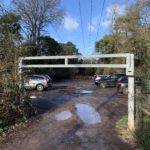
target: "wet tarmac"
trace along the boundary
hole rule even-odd
[[[93,81],[85,80],[86,81],[78,80],[69,81],[53,84],[53,87],[46,91],[41,92],[31,91],[30,93],[32,102],[34,106],[38,109],[39,115],[33,118],[21,128],[16,128],[15,131],[8,134],[6,136],[0,137],[0,150],[130,150],[135,149],[128,143],[126,143],[120,139],[115,127],[115,124],[118,119],[127,112],[127,97],[123,95],[119,95],[116,93],[116,89],[112,88],[102,89],[95,86]]]

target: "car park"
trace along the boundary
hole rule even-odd
[[[108,77],[107,78],[98,80],[96,85],[102,88],[111,87],[116,87],[117,85],[118,80],[121,76],[122,77],[126,75],[121,73],[119,74],[120,73],[116,74],[113,74]]]
[[[36,89],[38,91],[42,91],[46,89],[51,86],[52,86],[52,79],[47,75],[30,75],[26,77],[25,76],[24,85],[25,89]]]

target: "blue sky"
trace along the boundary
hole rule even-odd
[[[92,0],[93,3],[92,8],[92,17],[91,14],[91,0],[80,0],[82,17],[83,27],[83,32],[84,40],[85,42],[83,43],[82,33],[81,22],[79,7],[79,0],[61,0],[61,6],[63,9],[65,13],[65,15],[61,25],[53,26],[55,27],[48,26],[47,29],[44,34],[50,36],[56,40],[61,43],[65,43],[69,41],[73,42],[79,50],[80,53],[85,54],[90,54],[94,53],[94,51],[95,41],[100,39],[111,32],[111,22],[114,9],[118,16],[126,14],[125,13],[125,8],[127,1],[129,2],[129,0],[106,0],[105,1],[104,9],[102,14],[102,18],[101,19],[101,14],[102,10],[103,0]],[[11,4],[11,0],[3,0],[3,1],[8,4],[6,5]],[[98,25],[99,27],[99,33],[98,30]]]
[[[105,0],[105,5],[100,25],[99,32],[97,30],[98,30],[98,28],[101,16],[101,12],[103,3],[103,0],[92,0],[93,1],[92,10],[93,8],[92,15],[92,24],[90,24],[90,20],[91,10],[90,12],[91,6],[91,0],[84,0],[80,0],[81,4],[81,8],[83,23],[83,27],[85,46],[83,43],[81,26],[81,22],[79,10],[79,0],[62,0],[62,6],[65,10],[65,14],[64,21],[62,26],[57,28],[58,32],[61,37],[62,42],[72,41],[72,42],[76,44],[77,47],[82,54],[90,54],[94,53],[94,49],[97,33],[97,31],[98,33],[98,37],[97,40],[101,39],[102,37],[110,32],[110,25],[112,18],[110,10],[115,6],[119,14],[117,15],[123,15],[124,13],[125,8],[126,0]],[[58,40],[60,40],[55,33],[53,33],[54,37],[58,38]]]

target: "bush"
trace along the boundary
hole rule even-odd
[[[142,117],[142,122],[140,123],[142,123],[141,127],[137,129],[135,133],[137,137],[137,139],[139,143],[143,148],[145,150],[150,150],[150,116],[147,116],[145,113]]]
[[[2,130],[7,128],[7,127],[19,122],[24,121],[35,113],[35,110],[31,103],[30,99],[24,89],[20,89],[18,85],[18,77],[14,78],[14,77],[11,73],[9,74],[5,74],[5,76],[1,76],[2,81],[1,79],[0,85],[1,89],[0,94],[0,129]]]

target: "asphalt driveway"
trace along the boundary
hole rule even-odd
[[[1,139],[0,144],[0,149],[7,150],[127,150],[134,149],[128,144],[123,142],[118,135],[115,126],[116,121],[123,115],[127,112],[127,97],[123,95],[117,94],[115,88],[109,88],[103,89],[96,87],[92,81],[87,80],[83,81],[79,80],[75,80],[73,81],[67,81],[54,84],[53,87],[46,91],[42,92],[38,92],[34,91],[30,92],[30,95],[34,105],[36,106],[40,114],[33,119],[23,127]]]

